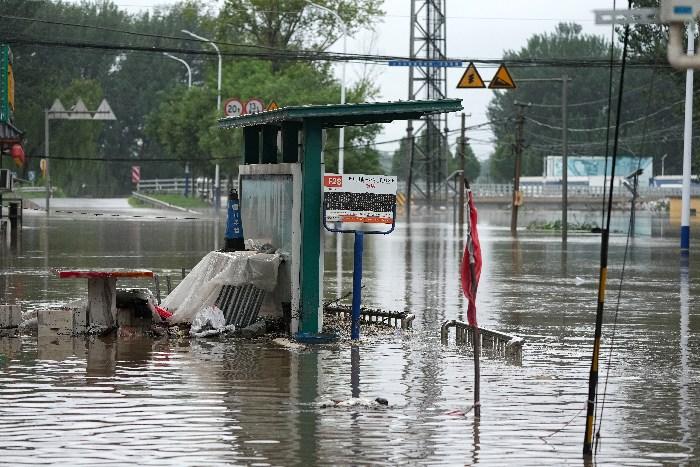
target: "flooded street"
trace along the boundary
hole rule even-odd
[[[464,237],[446,214],[438,220],[416,216],[411,224],[400,223],[390,236],[368,236],[365,243],[363,304],[391,310],[407,310],[415,314],[414,331],[367,337],[353,348],[347,342],[297,350],[286,349],[266,340],[147,340],[0,338],[0,464],[11,465],[57,463],[66,465],[125,464],[252,465],[447,464],[580,465],[596,303],[600,235],[572,234],[565,250],[557,235],[522,231],[517,241],[510,238],[507,213],[483,210],[480,230],[484,262],[478,301],[480,325],[525,338],[522,365],[486,355],[481,363],[481,420],[475,420],[470,411],[474,379],[472,353],[467,347],[440,344],[440,325],[446,319],[466,319],[466,302],[459,288],[459,267]],[[630,242],[609,375],[606,379],[626,236],[612,235],[598,403],[600,437],[597,464],[694,465],[700,462],[700,257],[696,244],[686,268],[679,261],[677,229],[665,219],[639,216],[639,231],[646,233]],[[85,281],[59,280],[49,270],[58,267],[137,267],[180,278],[180,268],[192,268],[205,254],[223,243],[223,219],[158,219],[157,213],[145,211],[144,218],[97,218],[93,215],[26,215],[21,241],[0,251],[0,292],[8,303],[20,302],[24,311],[57,304],[86,295]],[[352,236],[343,237],[342,269],[336,263],[336,238],[326,235],[324,294],[327,301],[352,290]],[[322,400],[347,399],[357,393],[365,398],[385,397],[389,407],[320,408]],[[153,286],[152,282],[132,280],[119,285]]]

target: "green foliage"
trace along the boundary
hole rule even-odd
[[[220,37],[239,37],[248,43],[268,48],[287,49],[307,48],[324,50],[342,35],[342,28],[334,15],[308,4],[307,0],[226,0],[221,12],[219,26]],[[336,12],[347,26],[349,34],[361,27],[373,24],[374,19],[382,13],[380,9],[381,0],[316,0],[315,3]]]
[[[392,159],[392,175],[396,175],[402,180],[406,180],[408,175],[408,168],[410,155],[408,139],[401,139],[399,147],[394,153]],[[465,146],[465,170],[466,176],[471,183],[476,181],[481,174],[481,165],[468,142]],[[459,150],[460,138],[458,138],[457,147],[455,153],[448,151],[448,171],[450,174],[457,170],[461,170],[461,160],[459,156]],[[417,166],[414,166],[414,175],[415,180],[423,180],[425,174],[421,172]],[[415,138],[415,145],[426,145],[423,133]]]
[[[131,191],[130,166],[140,164],[142,178],[183,176],[184,161],[191,160],[199,174],[212,167],[212,157],[227,165],[229,174],[234,172],[241,151],[240,132],[217,130],[216,91],[217,58],[213,55],[175,54],[189,63],[192,69],[193,87],[186,90],[186,72],[182,64],[154,52],[60,47],[33,44],[32,41],[69,41],[192,50],[212,48],[179,32],[184,28],[206,37],[219,38],[222,51],[260,51],[260,46],[324,49],[339,37],[337,23],[331,15],[305,7],[306,2],[287,0],[247,0],[227,2],[220,15],[207,7],[208,2],[191,0],[133,15],[109,1],[71,3],[55,1],[0,0],[0,13],[29,19],[0,21],[0,36],[11,44],[15,58],[17,126],[26,132],[27,170],[39,171],[39,160],[44,154],[44,111],[59,97],[68,108],[81,96],[93,111],[97,105],[92,96],[106,97],[118,120],[114,122],[51,122],[51,155],[58,157],[100,157],[107,162],[54,160],[50,166],[53,184],[65,184],[67,194],[115,195]],[[224,81],[222,97],[260,97],[268,101],[274,98],[281,105],[338,102],[341,90],[328,64],[242,60],[224,56]],[[378,13],[379,0],[318,0],[341,15],[352,30],[371,23]],[[346,145],[365,145],[375,140],[376,127],[346,131]],[[360,82],[348,91],[348,101],[366,100],[375,93],[369,81]],[[337,157],[337,132],[329,132],[326,159],[330,166]],[[372,152],[363,147],[345,153],[348,160],[372,161]],[[246,21],[243,12],[251,13],[255,7],[255,22]],[[111,159],[127,159],[122,163]]]
[[[221,164],[225,174],[235,174],[241,159],[242,130],[219,130],[216,124],[216,96],[211,90],[217,86],[212,82],[205,87],[180,88],[165,96],[159,110],[150,116],[147,128],[148,134],[157,138],[169,153],[181,161],[189,161],[197,172],[209,169],[217,162]],[[253,60],[239,60],[233,64],[228,64],[223,68],[222,98],[235,97],[245,100],[256,96],[267,103],[273,100],[282,105],[323,104],[338,101],[341,87],[332,78],[328,66],[300,62],[290,63],[275,71],[272,62]],[[345,171],[349,173],[355,170],[365,173],[381,173],[376,151],[366,146],[376,137],[380,127],[372,126],[346,129]],[[338,144],[338,130],[328,130],[325,148],[326,171],[337,171]],[[372,90],[361,82],[348,90],[348,101],[365,101]],[[212,74],[210,80],[216,79]]]
[[[554,221],[534,221],[528,224],[527,230],[542,231],[562,231],[562,224],[561,220],[556,220]],[[589,232],[600,229],[596,223],[579,222],[581,223],[573,222],[567,222],[568,231]]]
[[[155,194],[149,193],[148,196],[155,199],[177,206],[188,209],[203,208],[207,208],[211,206],[203,200],[197,197],[186,197],[182,195],[174,194]],[[148,204],[134,197],[129,197],[128,200],[129,205],[133,207],[148,207]]]

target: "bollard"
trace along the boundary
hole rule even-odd
[[[223,251],[227,252],[236,251],[244,251],[245,249],[242,224],[241,220],[239,199],[236,190],[232,188],[230,191],[228,199],[227,220],[225,238],[225,243]]]
[[[8,217],[10,221],[13,232],[17,227],[20,217],[19,212],[19,208],[20,204],[16,202],[9,202]]]

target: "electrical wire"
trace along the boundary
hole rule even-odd
[[[605,291],[607,275],[609,236],[613,205],[612,206],[615,173],[618,154],[621,113],[624,90],[625,64],[627,59],[629,35],[630,28],[629,23],[625,25],[623,42],[622,63],[620,70],[619,91],[617,97],[617,105],[612,153],[611,180],[609,191],[606,223],[601,236],[601,247],[600,270],[593,353],[589,377],[589,384],[587,402],[586,428],[584,438],[584,455],[591,455],[593,451],[592,441],[595,424],[596,406],[596,397],[598,382],[598,360],[600,345],[605,298]],[[630,9],[632,0],[628,0],[628,6]]]

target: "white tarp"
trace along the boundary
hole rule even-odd
[[[277,285],[278,269],[281,259],[280,255],[260,253],[254,251],[226,252],[213,251],[206,255],[171,293],[164,300],[161,305],[174,314],[169,321],[173,323],[186,322],[191,322],[199,311],[208,306],[213,306],[223,285],[239,286],[250,284],[271,293]]]

